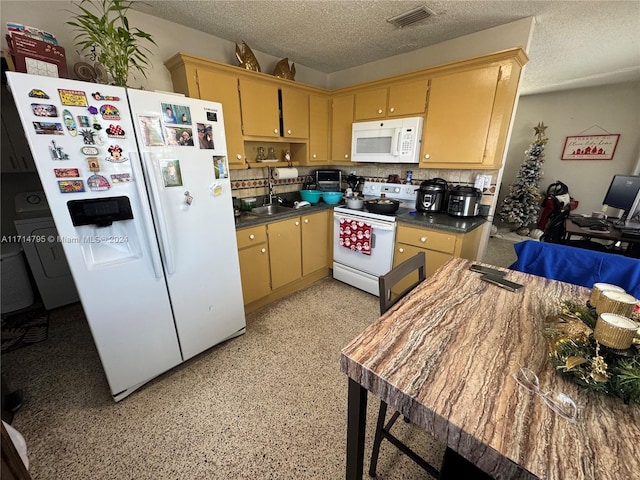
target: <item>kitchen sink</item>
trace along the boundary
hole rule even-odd
[[[293,211],[293,207],[285,207],[281,205],[271,204],[259,207],[253,208],[251,211],[252,214],[259,215],[264,215],[268,216],[280,213],[284,213]]]

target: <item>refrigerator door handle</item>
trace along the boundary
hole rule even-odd
[[[149,152],[143,152],[143,159],[142,166],[146,174],[146,177],[149,181],[149,187],[150,197],[155,217],[157,227],[157,231],[160,238],[160,246],[166,266],[166,273],[169,275],[175,273],[175,266],[169,233],[159,192],[159,188],[155,176],[155,169],[153,165],[153,159]]]
[[[152,240],[150,234],[155,231],[151,217],[143,207],[141,215],[147,238],[147,242],[149,249],[154,273],[156,278],[162,278],[164,275],[162,265],[162,261],[158,250]],[[142,202],[144,202],[147,195],[144,183],[144,177],[140,168],[140,162],[137,152],[129,152],[131,160],[131,164],[134,175],[134,183]]]

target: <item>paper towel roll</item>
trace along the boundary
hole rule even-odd
[[[273,172],[273,179],[279,180],[294,179],[298,177],[298,168],[275,168]]]

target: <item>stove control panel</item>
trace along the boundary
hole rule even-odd
[[[363,188],[363,195],[366,197],[379,197],[383,194],[387,197],[403,201],[403,203],[410,203],[415,201],[419,187],[415,185],[386,183],[365,182]]]

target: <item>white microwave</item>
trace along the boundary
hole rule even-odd
[[[412,117],[396,119],[353,123],[352,128],[351,161],[356,162],[404,163],[419,163],[423,123],[423,117]]]

